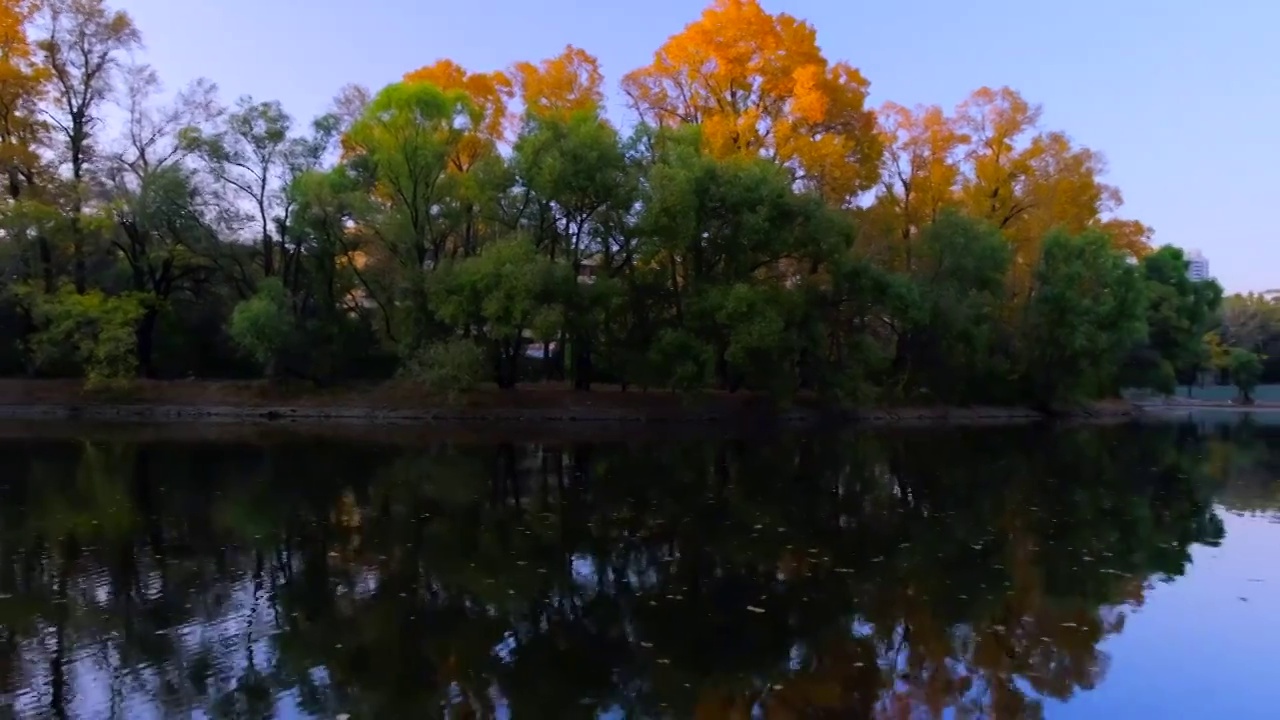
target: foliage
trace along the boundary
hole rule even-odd
[[[1203,370],[1216,371],[1227,369],[1230,361],[1230,349],[1223,342],[1219,333],[1211,330],[1203,336],[1200,348],[1199,368]]]
[[[1222,345],[1250,350],[1263,356],[1263,382],[1273,382],[1280,372],[1280,303],[1275,292],[1269,291],[1264,293],[1249,293],[1235,294],[1224,297],[1212,329],[1219,337]]]
[[[521,62],[514,64],[512,73],[519,97],[527,115],[539,118],[562,117],[584,112],[599,111],[604,102],[603,76],[596,58],[580,48],[569,44],[561,54],[538,63]]]
[[[1011,260],[1010,247],[994,226],[961,215],[952,210],[943,210],[937,220],[923,228],[909,274],[911,303],[917,306],[903,313],[905,321],[898,330],[896,351],[906,382],[935,398],[953,402],[972,401],[989,392],[990,386],[1010,370],[1000,362],[1008,359],[1008,348],[1001,343],[1000,316],[1005,303],[1005,283]]]
[[[704,128],[703,140],[713,157],[728,157],[738,154],[764,154],[789,169],[800,183],[840,206],[874,185],[880,152],[874,115],[865,105],[869,83],[855,67],[843,62],[830,63],[820,52],[813,26],[786,14],[770,15],[754,0],[715,0],[697,20],[672,37],[656,52],[652,65],[630,72],[623,80],[623,91],[642,119],[654,125],[697,124]]]
[[[1132,350],[1125,366],[1125,383],[1132,387],[1146,387],[1167,394],[1173,394],[1180,378],[1188,383],[1194,382],[1198,372],[1215,368],[1218,336],[1211,331],[1222,302],[1222,289],[1213,281],[1192,281],[1188,275],[1188,265],[1180,249],[1165,246],[1145,256],[1139,265],[1145,284],[1147,338]]]
[[[421,384],[431,391],[441,393],[451,397],[473,389],[483,381],[487,375],[486,352],[474,340],[458,338],[432,343],[407,360],[400,371],[400,376],[406,380]]]
[[[1105,181],[1105,159],[1044,122],[1042,109],[1012,88],[979,88],[956,107],[867,106],[869,82],[853,64],[823,55],[813,25],[750,0],[718,0],[658,48],[650,63],[620,78],[636,124],[606,116],[606,81],[597,58],[573,44],[548,58],[479,71],[442,58],[379,90],[345,86],[329,111],[305,123],[276,101],[244,97],[224,106],[209,81],[195,81],[166,100],[155,69],[129,63],[142,38],[130,18],[99,0],[23,0],[0,10],[0,229],[6,298],[0,344],[22,358],[9,366],[79,368],[84,344],[63,329],[66,281],[89,303],[140,307],[130,351],[125,322],[100,335],[148,377],[296,375],[321,383],[408,376],[431,385],[471,386],[478,367],[504,389],[533,377],[561,380],[584,392],[601,382],[642,389],[743,391],[828,402],[1071,403],[1115,393],[1122,382],[1167,389],[1209,362],[1204,333],[1217,329],[1223,342],[1280,358],[1280,306],[1262,296],[1220,299],[1216,284],[1189,282],[1178,250],[1151,248],[1152,229],[1120,215],[1122,194]],[[120,99],[123,132],[111,138],[101,120],[109,99]],[[101,360],[114,376],[132,366]]]
[[[446,264],[430,287],[434,309],[442,321],[470,332],[487,345],[495,372],[494,381],[501,387],[512,388],[518,380],[518,363],[529,336],[543,341],[555,336],[563,323],[558,301],[571,281],[564,268],[538,255],[535,247],[527,240],[515,238],[490,244],[474,257]]]
[[[1239,348],[1233,348],[1230,353],[1228,367],[1233,382],[1239,390],[1243,402],[1250,405],[1253,401],[1252,393],[1259,383],[1262,375],[1262,358],[1257,353]]]
[[[60,361],[70,360],[78,365],[88,390],[119,389],[128,386],[137,376],[136,334],[138,323],[150,298],[135,294],[126,294],[110,297],[99,291],[81,294],[65,284],[53,295],[31,294],[35,319],[42,329],[30,339],[38,367],[56,367]]]
[[[1165,247],[1144,257],[1140,264],[1146,282],[1148,345],[1180,372],[1194,369],[1199,363],[1205,333],[1210,330],[1222,301],[1222,291],[1215,281],[1193,281],[1188,276],[1187,263],[1181,250],[1171,247]]]
[[[262,367],[268,376],[274,376],[279,369],[279,361],[294,339],[296,328],[290,305],[290,299],[284,286],[278,279],[268,278],[262,282],[256,294],[235,306],[231,315],[228,330],[233,341]]]
[[[1076,236],[1056,230],[1045,239],[1043,257],[1036,273],[1025,320],[1024,359],[1031,395],[1042,403],[1053,404],[1103,395],[1116,391],[1123,360],[1132,347],[1145,339],[1144,296],[1140,274],[1110,243],[1105,235],[1094,230]]]

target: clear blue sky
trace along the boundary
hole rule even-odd
[[[822,0],[762,0],[766,10],[787,12],[813,22],[827,57],[851,61],[872,81],[872,102],[937,103],[949,109],[980,85],[1011,85],[1045,107],[1044,123],[1105,154],[1110,163],[1109,181],[1124,190],[1127,214],[1157,228],[1157,241],[1202,250],[1228,292],[1280,287],[1280,223],[1273,216],[1280,188],[1280,0],[1076,0],[1069,2],[998,0],[916,0],[910,3]],[[471,70],[483,71],[553,55],[572,42],[600,58],[611,92],[624,72],[648,62],[656,47],[700,14],[703,0],[646,0],[642,2],[473,0],[466,2],[391,0],[116,0],[115,6],[131,12],[146,38],[146,56],[172,89],[202,75],[218,83],[228,101],[241,94],[280,101],[300,119],[322,112],[337,89],[351,81],[377,88],[439,58],[448,57]]]

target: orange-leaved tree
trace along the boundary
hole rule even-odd
[[[819,192],[832,204],[848,204],[875,184],[879,176],[880,144],[873,112],[865,106],[869,84],[857,69],[846,63],[830,63],[819,50],[814,26],[784,13],[769,14],[754,0],[715,0],[697,20],[672,37],[657,51],[651,64],[625,75],[621,85],[633,109],[648,123],[655,125],[699,124],[711,154],[721,157],[741,153],[762,154],[788,167],[799,184]]]
[[[0,172],[4,173],[9,198],[17,199],[31,180],[31,173],[38,160],[36,145],[42,127],[38,104],[45,91],[44,84],[48,78],[48,70],[39,63],[26,30],[38,8],[34,0],[7,0],[0,4]]]
[[[561,54],[538,63],[520,62],[515,64],[511,71],[519,98],[526,114],[542,117],[554,116],[565,118],[579,111],[601,110],[604,101],[603,76],[596,58],[582,49],[569,44]]]

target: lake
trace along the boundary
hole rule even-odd
[[[4,425],[0,434],[0,717],[485,718],[1273,718],[1280,712],[1273,662],[1280,638],[1280,429],[1237,415],[1222,420],[1069,427],[911,428],[732,438],[676,429],[652,437],[636,427],[589,439],[474,430],[462,436],[390,428],[324,432],[252,427]]]

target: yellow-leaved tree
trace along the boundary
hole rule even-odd
[[[816,191],[833,204],[848,205],[878,181],[881,147],[874,114],[866,105],[869,83],[855,67],[843,62],[831,63],[820,53],[814,26],[784,13],[769,14],[754,0],[715,0],[698,19],[667,40],[656,53],[651,64],[625,75],[621,85],[633,109],[648,123],[660,126],[699,124],[709,151],[721,157],[739,153],[761,154],[790,168],[798,184]]]
[[[1007,87],[978,89],[956,109],[955,126],[968,136],[964,169],[958,189],[961,206],[970,214],[986,219],[1001,229],[1014,245],[1016,271],[1026,276],[1039,258],[1039,241],[1054,227],[1077,233],[1092,227],[1109,231],[1116,245],[1140,257],[1149,251],[1150,229],[1136,222],[1121,220],[1112,215],[1124,202],[1118,189],[1100,180],[1106,169],[1105,159],[1097,152],[1074,144],[1065,133],[1040,130],[1041,107],[1025,100],[1018,92]]]
[[[561,54],[538,63],[522,62],[514,64],[511,72],[517,92],[525,113],[543,117],[554,116],[566,117],[580,111],[600,109],[604,104],[603,76],[596,58],[580,48],[568,44]]]
[[[1107,232],[1116,247],[1141,257],[1150,251],[1151,229],[1139,222],[1114,216],[1124,202],[1118,189],[1102,181],[1107,166],[1101,154],[1076,144],[1065,134],[1040,128],[1042,110],[1008,87],[996,89],[983,87],[974,92],[949,115],[936,105],[909,109],[889,102],[880,109],[878,120],[884,152],[879,193],[863,217],[864,250],[896,270],[913,269],[913,246],[917,233],[936,218],[943,207],[952,206],[973,217],[984,219],[1001,230],[1015,248],[1014,286],[1028,282],[1039,257],[1041,239],[1056,227],[1075,234],[1094,227]]]
[[[939,106],[908,108],[887,102],[879,112],[882,141],[885,149],[881,192],[870,211],[887,237],[882,238],[892,245],[881,254],[896,270],[913,270],[912,247],[915,237],[922,227],[934,221],[942,209],[956,203],[956,190],[962,170],[960,162],[963,149],[969,139]]]
[[[4,173],[8,196],[17,200],[31,180],[31,173],[38,160],[36,145],[42,127],[38,105],[45,91],[44,84],[48,78],[48,69],[40,65],[26,29],[38,8],[34,0],[5,0],[0,6],[0,172]]]

